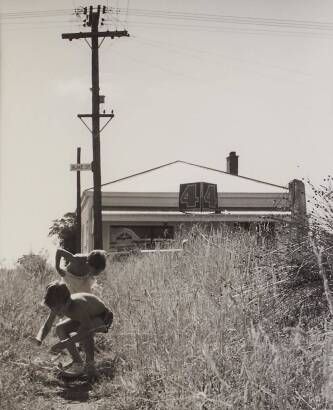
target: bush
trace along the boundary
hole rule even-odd
[[[50,227],[48,236],[57,238],[60,246],[65,249],[72,253],[76,253],[76,242],[77,230],[76,213],[68,212],[62,217],[53,221],[51,227]]]
[[[45,281],[50,276],[53,269],[48,265],[47,260],[47,255],[42,253],[37,254],[31,253],[22,256],[17,260],[17,264],[19,269],[23,269],[24,273],[28,274],[28,278],[32,276],[39,279],[41,281]]]
[[[309,192],[308,205],[310,209],[308,216],[301,218],[296,222],[288,226],[281,225],[277,234],[276,249],[274,249],[274,256],[275,262],[280,268],[279,278],[281,282],[278,297],[280,303],[276,304],[273,298],[270,303],[271,314],[276,316],[282,326],[294,324],[301,320],[311,328],[313,321],[317,322],[319,316],[329,314],[329,303],[330,293],[333,288],[333,238],[331,229],[333,219],[332,208],[333,210],[331,178],[326,178],[323,183],[320,190],[316,189],[308,180]],[[284,313],[281,317],[280,304],[285,306]],[[278,312],[275,310],[278,305]],[[291,299],[293,303],[288,303]]]

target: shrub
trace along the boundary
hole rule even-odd
[[[76,213],[68,212],[62,217],[53,221],[51,227],[50,227],[48,236],[57,238],[60,246],[65,249],[74,254],[76,251],[76,240],[77,230]]]

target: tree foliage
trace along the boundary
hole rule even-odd
[[[47,260],[45,256],[46,255],[39,254],[35,254],[31,252],[31,253],[23,255],[17,260],[18,265],[19,265],[24,269],[30,273],[39,274],[45,271],[47,266]]]
[[[52,225],[49,230],[48,236],[57,238],[61,247],[67,250],[72,253],[76,253],[76,236],[77,232],[76,213],[74,212],[69,212],[65,214],[60,218],[52,221]]]

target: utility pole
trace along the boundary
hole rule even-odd
[[[99,48],[103,41],[108,37],[112,39],[118,37],[129,36],[127,30],[119,31],[99,31],[100,18],[101,12],[104,14],[109,11],[106,7],[98,5],[97,7],[89,6],[89,12],[87,7],[75,10],[76,15],[85,14],[84,26],[91,27],[91,32],[67,33],[62,34],[62,39],[67,39],[71,41],[74,39],[85,39],[91,49],[92,90],[92,114],[79,114],[78,117],[90,131],[92,135],[93,159],[93,165],[92,169],[93,173],[94,194],[93,199],[94,213],[93,211],[94,219],[93,223],[94,227],[94,249],[103,249],[102,232],[101,174],[100,139],[100,133],[114,116],[113,111],[109,114],[100,114],[100,104],[101,100],[99,92]],[[100,117],[108,118],[107,123],[100,130]],[[92,118],[92,129],[84,122],[83,118]],[[99,38],[103,39],[99,45]],[[91,39],[90,45],[87,39]],[[104,23],[102,18],[101,24]]]
[[[78,167],[77,174],[77,198],[76,219],[76,224],[77,228],[76,233],[76,251],[77,253],[81,253],[81,185],[80,170]],[[77,146],[77,163],[80,167],[81,161],[81,148]]]
[[[92,164],[88,163],[82,164],[81,161],[81,148],[77,146],[77,159],[76,163],[70,165],[70,171],[76,171],[77,193],[76,220],[77,231],[76,236],[76,252],[79,253],[81,252],[81,195],[81,171],[92,171]]]

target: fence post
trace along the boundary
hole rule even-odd
[[[300,219],[303,220],[306,214],[306,206],[305,187],[304,183],[300,180],[294,179],[289,184],[289,198],[291,210],[291,215],[292,219],[296,221]]]
[[[303,182],[299,180],[295,179],[289,183],[289,205],[291,213],[290,237],[291,243],[297,243],[300,245],[304,238],[307,233],[306,205],[305,186]],[[297,255],[293,255],[296,260],[298,259]]]

